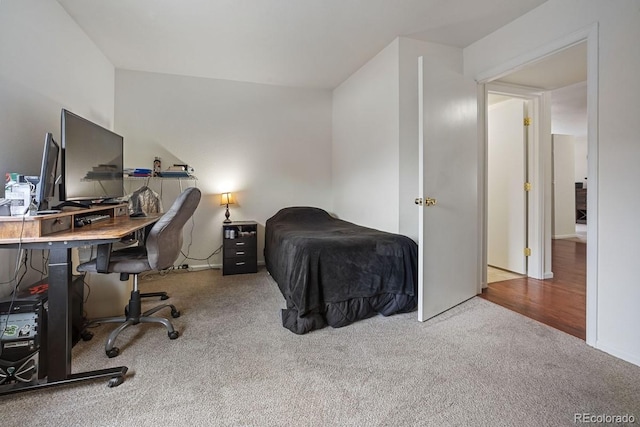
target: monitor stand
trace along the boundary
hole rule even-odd
[[[109,199],[105,199],[98,201],[100,202],[93,203],[96,205],[117,205],[123,203],[123,202],[117,199],[113,198],[107,198]]]
[[[88,203],[83,203],[71,201],[64,201],[59,204],[55,206],[54,205],[54,209],[61,209],[65,207],[90,208],[90,204]]]

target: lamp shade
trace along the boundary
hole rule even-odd
[[[221,207],[223,205],[234,204],[235,202],[232,193],[228,192],[221,194],[221,199],[220,203]]]

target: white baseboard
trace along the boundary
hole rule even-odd
[[[220,263],[213,263],[209,264],[188,264],[189,266],[188,270],[191,271],[196,271],[210,269],[222,269],[222,264]],[[262,261],[258,261],[257,264],[259,266],[264,266],[266,262]],[[176,270],[180,269],[180,266],[173,266]]]
[[[640,367],[640,355],[634,355],[618,349],[614,347],[606,345],[599,341],[597,341],[595,347],[596,348],[615,357],[623,360],[633,364]]]
[[[576,238],[580,237],[578,235],[574,233],[575,234],[557,235],[552,236],[552,239],[563,239]]]

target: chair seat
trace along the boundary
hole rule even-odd
[[[113,273],[126,273],[135,274],[151,270],[147,254],[145,247],[139,246],[134,247],[130,247],[115,251],[110,253],[110,261],[108,267],[108,272]],[[97,272],[97,259],[92,260],[78,265],[77,270],[81,272]]]

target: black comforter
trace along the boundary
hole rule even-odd
[[[277,283],[287,303],[287,309],[282,310],[282,325],[299,335],[325,326],[340,327],[379,313],[387,316],[392,314],[414,310],[417,304],[417,244],[408,237],[364,227],[332,217],[325,210],[309,207],[289,207],[281,210],[266,221],[265,240],[265,261],[268,270]]]

